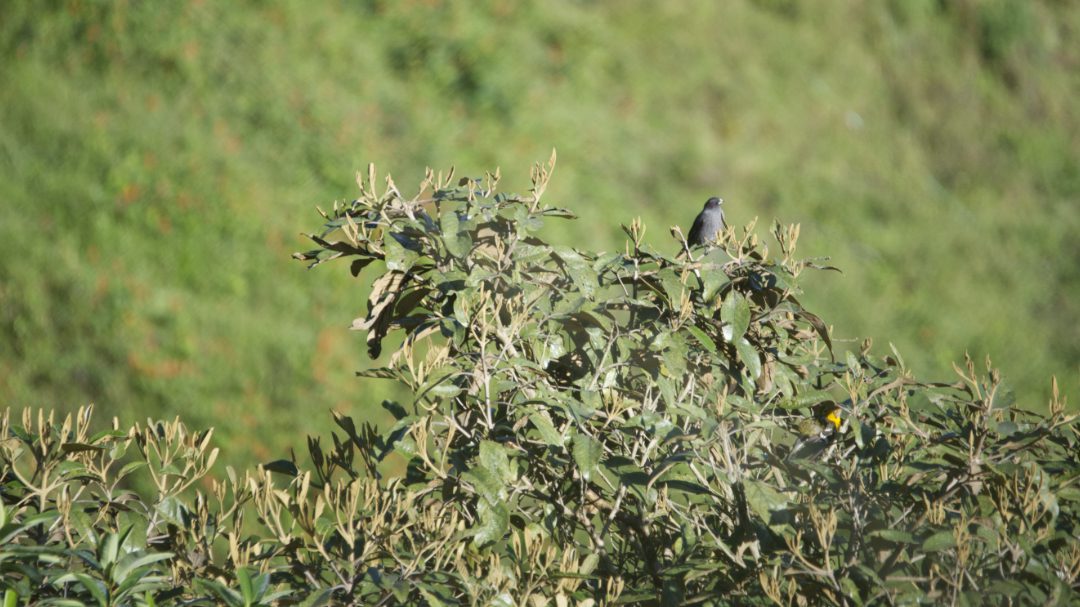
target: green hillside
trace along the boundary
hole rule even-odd
[[[843,271],[810,281],[805,305],[833,323],[837,337],[892,342],[922,378],[952,379],[951,360],[990,354],[1025,407],[1044,407],[1053,373],[1075,403],[1080,372],[1080,49],[1080,3],[992,0],[799,3],[785,0],[657,3],[368,1],[360,3],[254,2],[101,3],[74,1],[8,3],[0,18],[0,404],[67,407],[96,402],[98,413],[130,421],[181,414],[191,427],[214,425],[231,461],[273,457],[330,424],[329,407],[357,416],[390,395],[387,387],[353,375],[368,364],[362,338],[344,330],[364,309],[365,294],[336,271],[315,278],[288,255],[307,246],[298,233],[313,226],[313,207],[356,195],[351,175],[371,162],[402,177],[457,162],[460,174],[528,165],[558,148],[559,167],[547,200],[581,214],[583,220],[548,236],[560,243],[622,249],[621,224],[641,215],[653,229],[645,239],[662,250],[674,247],[662,225],[688,224],[708,195],[724,196],[730,222],[801,222],[803,253],[830,256]],[[504,189],[527,188],[527,175],[509,173]]]

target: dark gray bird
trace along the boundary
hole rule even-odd
[[[696,217],[688,235],[687,241],[690,246],[698,246],[715,241],[719,232],[725,229],[725,221],[722,206],[723,200],[717,197],[711,197],[706,202],[702,210]]]

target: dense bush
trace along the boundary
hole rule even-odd
[[[308,439],[308,454],[213,478],[211,432],[193,432],[177,420],[92,432],[89,408],[60,420],[43,413],[4,414],[0,431],[0,572],[11,597],[64,604],[227,603],[495,605],[656,604],[1070,603],[1079,600],[1080,435],[1056,393],[1046,416],[1020,410],[988,362],[985,378],[966,360],[955,384],[925,383],[910,375],[897,351],[880,358],[868,344],[836,361],[825,322],[799,304],[803,274],[828,266],[795,257],[799,227],[774,225],[768,245],[750,229],[723,233],[719,247],[690,250],[676,228],[677,255],[643,246],[644,224],[632,222],[624,251],[607,253],[549,245],[536,235],[543,222],[573,215],[541,203],[555,159],[534,168],[528,194],[496,193],[499,172],[474,180],[429,172],[415,197],[405,197],[389,178],[378,190],[374,170],[359,179],[361,197],[328,213],[314,250],[296,256],[314,265],[344,257],[354,277],[375,271],[366,314],[354,321],[372,356],[391,348],[388,366],[360,374],[401,383],[414,395],[410,403],[383,402],[397,422],[384,430],[336,414],[339,431],[326,440]],[[802,421],[838,406],[844,423],[814,457],[788,457]],[[154,490],[135,494],[136,476]]]
[[[160,2],[45,0],[2,3],[0,46],[0,404],[55,407],[61,416],[90,401],[124,420],[169,419],[179,410],[192,427],[213,427],[228,460],[239,469],[286,451],[298,435],[325,435],[335,427],[329,415],[292,416],[295,403],[319,403],[364,421],[388,421],[378,408],[370,418],[352,394],[351,368],[386,364],[355,360],[355,342],[337,328],[356,295],[346,272],[321,272],[319,297],[311,297],[311,277],[288,259],[312,202],[341,198],[351,187],[352,171],[368,158],[392,158],[398,175],[421,176],[425,166],[523,167],[552,145],[566,161],[547,195],[567,202],[582,221],[549,223],[548,242],[610,251],[623,248],[619,224],[639,215],[651,228],[645,242],[666,251],[666,225],[688,220],[692,204],[720,188],[736,226],[758,216],[803,223],[802,255],[830,255],[846,275],[818,277],[801,301],[811,309],[828,311],[841,350],[853,334],[896,344],[919,377],[944,377],[964,352],[991,353],[1010,386],[1036,409],[1049,400],[1052,373],[1072,395],[1080,386],[1080,46],[1080,3],[1057,0],[835,0],[804,6],[791,0],[688,0],[632,4],[575,0],[363,1]],[[372,386],[375,401],[409,399],[392,381]]]

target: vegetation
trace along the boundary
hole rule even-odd
[[[326,226],[311,237],[318,247],[296,256],[315,266],[330,261],[371,285],[366,314],[354,321],[374,358],[386,348],[385,365],[362,372],[367,381],[392,380],[410,397],[382,405],[397,421],[385,430],[338,414],[331,440],[309,439],[307,457],[283,459],[217,479],[207,474],[218,455],[211,432],[195,432],[176,420],[92,432],[90,409],[63,418],[25,411],[20,422],[7,411],[0,422],[0,573],[11,598],[57,604],[483,604],[487,605],[884,604],[1071,604],[1080,599],[1080,427],[1054,391],[1046,415],[1019,408],[988,361],[985,376],[967,359],[953,384],[917,380],[895,350],[882,358],[867,342],[856,352],[836,355],[825,322],[800,304],[805,276],[828,265],[795,256],[800,227],[775,225],[767,244],[751,230],[727,230],[718,247],[687,249],[680,230],[672,230],[678,255],[665,254],[645,243],[643,222],[629,224],[622,252],[606,253],[548,243],[542,225],[572,216],[542,202],[555,160],[533,169],[531,190],[524,194],[497,192],[498,172],[476,179],[429,171],[415,196],[370,173],[359,180],[360,197],[325,214]],[[822,404],[841,409],[842,426],[815,457],[791,457],[796,427]],[[153,488],[139,495],[126,488],[139,475]]]
[[[4,3],[0,31],[0,406],[54,407],[69,413],[88,403],[122,423],[180,415],[194,427],[214,427],[224,456],[238,465],[266,461],[333,427],[328,409],[369,420],[371,401],[406,399],[390,382],[356,392],[357,344],[339,330],[367,297],[337,274],[316,279],[288,265],[311,202],[347,197],[353,172],[372,158],[386,159],[402,176],[453,163],[472,175],[492,166],[521,167],[557,146],[565,163],[549,194],[583,218],[542,235],[560,245],[611,251],[622,246],[619,225],[639,216],[652,227],[644,242],[672,254],[665,228],[687,225],[708,195],[722,195],[733,224],[776,218],[803,224],[802,250],[831,257],[845,272],[820,279],[803,303],[828,314],[838,349],[857,351],[863,335],[894,343],[920,377],[947,378],[952,360],[992,354],[1024,407],[1041,408],[1049,399],[1051,374],[1073,395],[1079,386],[1080,150],[1080,3],[1014,0],[839,0],[811,5],[785,0],[684,1],[675,3],[480,2],[102,2],[43,0]]]

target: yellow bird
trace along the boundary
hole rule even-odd
[[[842,426],[841,410],[835,403],[829,402],[818,408],[814,415],[799,422],[797,427],[799,438],[788,455],[788,459],[809,459],[819,456],[831,442]]]

